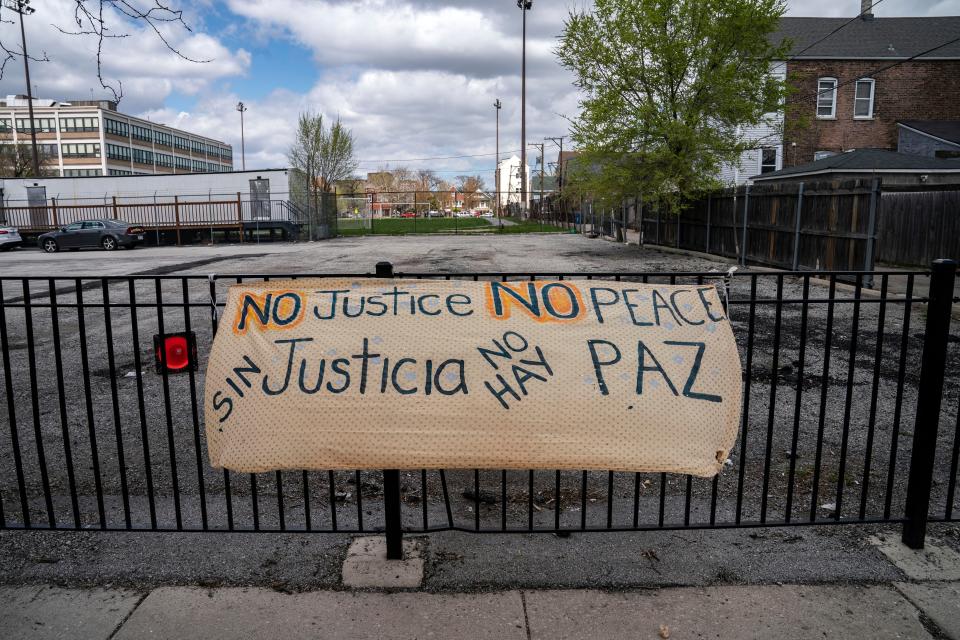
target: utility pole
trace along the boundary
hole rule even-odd
[[[494,104],[496,115],[496,153],[495,172],[496,212],[498,223],[498,227],[501,226],[500,217],[501,217],[500,202],[500,181],[499,158],[499,115],[502,104],[500,100],[496,99]]]
[[[29,6],[29,0],[9,0],[6,4],[7,8],[19,14],[20,27],[22,40],[22,51],[24,62],[25,76],[30,124],[32,156],[32,168],[34,177],[40,177],[39,161],[33,105],[33,94],[31,88],[27,50],[23,17],[34,13],[35,9]]]
[[[563,141],[566,136],[561,136],[557,137],[546,137],[543,139],[551,141],[559,147],[558,164],[557,187],[561,210],[562,214],[564,205],[563,196],[563,184],[564,172],[562,155],[563,149]]]
[[[531,147],[539,148],[540,152],[539,164],[540,166],[540,196],[538,208],[538,217],[542,222],[543,212],[543,191],[544,169],[544,151],[545,143],[529,143]]]
[[[532,0],[517,0],[517,6],[522,10],[522,53],[521,84],[521,165],[520,169],[521,173],[521,217],[527,217],[524,215],[527,211],[527,188],[526,155],[525,104],[525,88],[526,84],[525,67],[526,23],[526,15],[527,11],[532,9]]]
[[[245,151],[244,128],[244,120],[243,115],[247,108],[242,101],[237,103],[236,110],[240,113],[241,127],[241,148],[242,168],[245,172]]]

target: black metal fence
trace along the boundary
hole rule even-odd
[[[863,289],[864,273],[625,273],[561,274],[501,273],[399,274],[407,277],[486,280],[604,278],[655,283],[713,283],[723,287],[743,363],[744,393],[741,433],[723,472],[712,480],[672,474],[510,470],[316,471],[243,474],[215,470],[207,464],[202,411],[203,370],[229,283],[267,279],[267,275],[216,276],[0,278],[0,386],[0,529],[54,530],[387,532],[395,550],[401,531],[566,532],[904,522],[906,542],[922,546],[926,522],[957,520],[959,342],[949,333],[955,265],[946,262],[929,271],[871,272],[880,293]],[[173,377],[153,371],[153,335],[179,331],[196,332],[201,370]]]

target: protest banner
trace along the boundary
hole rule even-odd
[[[231,286],[206,371],[205,424],[211,465],[243,472],[296,469],[385,469],[456,468],[559,469],[671,472],[710,476],[719,472],[737,436],[741,401],[741,366],[731,327],[714,285],[661,285],[594,280],[496,282],[440,280],[329,279],[281,280]]]

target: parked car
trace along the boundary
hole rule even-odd
[[[469,211],[462,211],[455,213],[455,217],[460,218],[467,218],[474,217],[473,213]]]
[[[401,214],[402,219],[403,218],[416,218],[417,216],[416,212],[412,211],[407,211]]]
[[[56,252],[62,249],[100,248],[104,250],[111,251],[119,247],[132,248],[144,241],[144,229],[139,226],[131,225],[125,221],[100,219],[82,221],[69,224],[57,230],[43,234],[38,237],[38,242],[43,251],[50,253]]]
[[[14,248],[22,244],[22,239],[17,229],[13,227],[0,226],[0,251],[6,251]]]
[[[492,218],[493,216],[493,212],[488,210],[484,210],[479,213],[479,217]]]
[[[444,217],[444,213],[440,211],[436,210],[432,210],[428,211],[427,216],[431,218],[436,217]]]

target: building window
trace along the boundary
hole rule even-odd
[[[132,158],[135,163],[146,164],[153,164],[154,155],[152,151],[136,148],[132,148]]]
[[[816,117],[821,118],[834,118],[836,110],[836,98],[837,80],[834,78],[821,78],[818,80],[817,103]]]
[[[202,142],[197,140],[191,140],[191,148],[192,152],[199,154],[203,154],[203,148],[204,146]]]
[[[157,166],[168,167],[174,167],[174,156],[168,154],[160,153],[156,153],[155,156]]]
[[[132,175],[133,172],[129,170],[114,169],[110,168],[112,169],[108,169],[108,175],[119,176],[127,176]]]
[[[138,140],[146,142],[152,142],[152,131],[148,128],[136,125],[131,125],[131,132],[132,138]]]
[[[173,146],[173,137],[171,134],[160,131],[154,130],[154,143],[167,146]]]
[[[127,123],[106,118],[104,120],[104,128],[106,133],[126,138],[129,137],[129,131]]]
[[[761,174],[773,172],[777,170],[777,151],[776,147],[765,147],[761,149],[760,160],[760,172]]]
[[[100,158],[100,144],[94,143],[68,143],[61,145],[61,152],[64,158]]]
[[[206,162],[199,160],[192,160],[192,164],[191,167],[192,171],[197,172],[206,172]]]
[[[820,160],[834,156],[837,153],[829,151],[816,151],[814,155],[814,161]]]
[[[64,177],[84,177],[101,176],[102,174],[101,169],[64,169]]]
[[[46,133],[55,132],[55,119],[51,118],[36,118],[33,120],[34,126],[34,131],[38,133]],[[29,118],[24,119],[20,118],[16,118],[16,124],[17,132],[22,133],[30,133]]]
[[[74,117],[69,118],[60,118],[60,127],[62,132],[99,132],[99,122],[98,118],[92,117]]]
[[[221,149],[220,156],[222,160],[232,161],[232,149]]]
[[[0,120],[0,133],[11,133],[11,120],[5,118]]]
[[[875,84],[873,79],[861,79],[856,82],[855,88],[854,111],[854,118],[859,119],[871,119],[873,115],[874,89]]]
[[[130,160],[130,148],[125,146],[116,145],[108,143],[106,146],[107,150],[107,158],[115,160],[128,161]]]
[[[180,170],[189,171],[191,168],[191,161],[189,158],[185,158],[177,156],[175,159],[175,167]]]
[[[190,148],[190,141],[186,138],[178,136],[174,136],[174,147],[179,150],[188,151]]]

